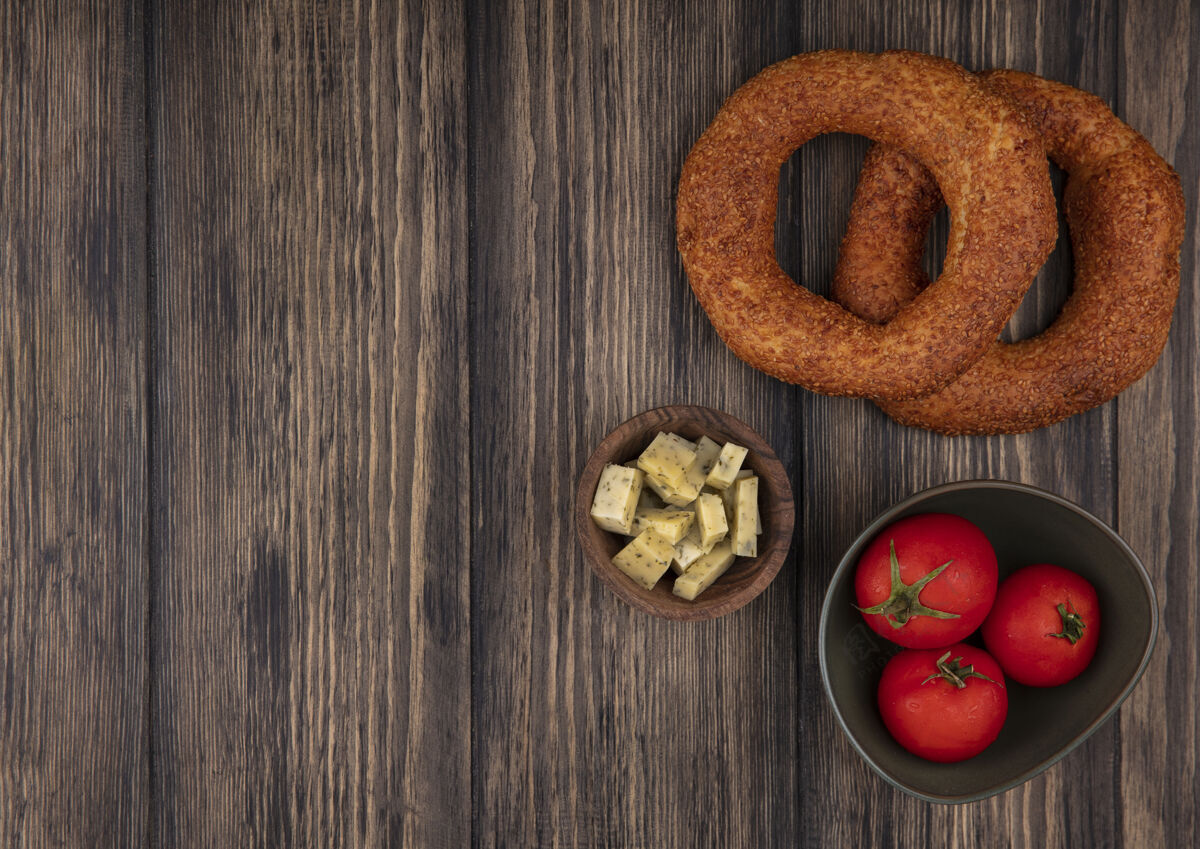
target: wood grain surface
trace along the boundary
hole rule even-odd
[[[153,403],[153,622],[154,832],[162,846],[464,846],[470,829],[468,408],[464,21],[460,11],[370,4],[156,6],[152,63]]]
[[[804,50],[908,48],[944,55],[976,70],[1006,65],[1094,91],[1177,167],[1192,211],[1200,181],[1200,136],[1189,112],[1200,76],[1200,12],[1189,3],[857,0],[836,3],[511,0],[78,4],[0,2],[0,760],[0,846],[848,846],[1144,847],[1200,844],[1200,734],[1194,700],[1200,687],[1200,479],[1197,254],[1194,211],[1183,250],[1182,292],[1168,349],[1152,372],[1110,404],[1028,436],[951,439],[897,426],[867,402],[817,396],[754,372],[725,349],[691,293],[674,246],[674,189],[685,154],[726,97],[763,66]],[[836,726],[821,687],[815,643],[824,588],[843,550],[876,513],[923,486],[979,476],[1024,481],[1064,495],[1116,526],[1151,570],[1161,605],[1160,643],[1143,680],[1112,722],[1045,774],[999,797],[963,806],[934,806],[903,795],[867,769]],[[669,403],[705,404],[744,419],[776,450],[795,491],[796,535],[779,576],[752,604],[711,622],[670,622],[630,609],[585,564],[570,517],[576,477],[603,436],[633,414]],[[781,175],[776,249],[785,271],[826,294],[866,140],[836,134],[815,139],[790,158]],[[1069,291],[1070,247],[1063,238],[1005,335],[1029,337],[1051,321]],[[929,267],[944,253],[945,217],[930,236]]]
[[[147,840],[149,727],[146,712],[148,665],[146,387],[146,250],[143,32],[137,9],[126,3],[84,2],[59,8],[38,4],[0,4],[0,606],[0,846],[136,846]]]

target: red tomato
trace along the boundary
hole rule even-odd
[[[904,518],[887,527],[865,549],[858,562],[855,578],[857,605],[870,627],[883,637],[908,648],[941,648],[964,639],[982,623],[994,601],[998,579],[997,560],[994,550],[983,532],[971,522],[956,515],[929,513]]]
[[[1100,613],[1097,592],[1088,581],[1070,570],[1051,564],[1037,564],[1022,568],[1010,576],[1000,585],[994,607],[983,625],[982,634],[985,644],[1010,678],[1023,684],[1034,686],[1055,686],[1075,678],[1086,668],[1094,656],[1100,635]]]
[[[993,742],[999,734],[1007,715],[1008,701],[1002,669],[985,651],[965,644],[957,644],[946,648],[902,651],[890,660],[884,669],[878,691],[878,704],[885,725],[894,738],[907,750],[927,760],[945,763],[957,762],[975,756]]]

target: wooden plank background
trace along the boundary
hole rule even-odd
[[[1195,217],[1183,249],[1183,289],[1168,350],[1153,372],[1109,405],[1027,436],[949,439],[897,426],[867,402],[817,396],[752,371],[722,346],[688,288],[674,245],[673,196],[683,157],[728,94],[764,65],[806,50],[907,48],[945,55],[975,70],[1006,65],[1096,92],[1176,165],[1192,210],[1200,177],[1200,140],[1189,112],[1200,76],[1200,15],[1184,3],[867,0],[830,4],[536,0],[402,2],[27,4],[0,2],[0,762],[0,844],[39,846],[1173,846],[1199,843],[1199,473]],[[1160,643],[1144,679],[1114,720],[1044,776],[987,801],[948,808],[912,800],[875,777],[836,728],[822,692],[814,644],[823,589],[843,548],[874,514],[917,488],[976,476],[1023,480],[1063,494],[1115,525],[1152,570],[1162,611]],[[629,610],[581,562],[568,507],[576,475],[603,434],[637,411],[670,402],[708,403],[748,420],[775,448],[792,478],[799,510],[794,548],[777,581],[754,603],[714,623],[669,623]],[[781,173],[777,251],[784,268],[817,292],[826,292],[866,140],[829,135],[802,147]],[[1048,325],[1069,292],[1070,254],[1061,244],[1007,332],[1023,338]],[[944,221],[931,238],[931,268],[945,237]]]
[[[460,11],[333,3],[232,6],[200,3],[156,6],[151,74],[153,349],[153,635],[154,827],[161,846],[466,846],[470,827],[468,394],[467,377],[467,218],[464,22]]]
[[[0,579],[0,846],[134,846],[146,841],[149,804],[148,643],[146,300],[145,82],[140,11],[125,3],[85,2],[58,9],[38,4],[0,3]]]

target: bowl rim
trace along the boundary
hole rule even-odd
[[[619,423],[609,431],[589,455],[575,478],[576,489],[573,508],[577,542],[590,569],[624,603],[647,614],[673,621],[704,621],[722,617],[743,607],[759,596],[777,577],[791,549],[795,531],[795,507],[794,492],[786,467],[763,436],[753,427],[738,417],[719,409],[697,404],[666,404],[645,410]],[[788,507],[771,530],[771,536],[780,540],[778,548],[759,556],[755,578],[735,595],[712,606],[699,606],[684,611],[656,606],[596,563],[589,553],[583,536],[591,530],[590,507],[596,482],[586,487],[590,470],[598,477],[603,464],[598,459],[611,453],[622,438],[619,434],[629,426],[645,420],[652,426],[662,418],[704,418],[696,410],[729,425],[734,431],[743,430],[745,435],[740,437],[764,466],[773,467]]]
[[[837,722],[855,750],[877,774],[890,784],[911,796],[937,804],[962,804],[982,800],[1007,791],[1024,783],[1048,769],[1075,749],[1111,718],[1141,679],[1156,645],[1159,626],[1158,601],[1151,578],[1140,558],[1118,533],[1105,522],[1074,502],[1042,488],[1018,482],[995,479],[972,479],[941,484],[915,492],[878,514],[847,547],[827,585],[819,622],[818,655],[823,688]],[[1013,778],[986,790],[960,795],[942,795],[923,792],[907,785],[893,776],[865,750],[849,727],[834,697],[826,657],[828,621],[833,602],[834,589],[853,566],[851,554],[855,553],[901,512],[936,495],[973,489],[992,489],[1014,491],[1042,498],[1072,511],[1107,535],[1129,559],[1148,596],[1150,611],[1150,634],[1135,674],[1091,723],[1052,756]]]

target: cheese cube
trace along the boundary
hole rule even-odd
[[[695,445],[673,434],[660,432],[637,460],[638,466],[641,470],[653,476],[663,485],[673,490],[679,490],[685,482],[686,472],[696,455]]]
[[[722,447],[706,436],[702,436],[695,446],[695,458],[686,470],[684,484],[678,488],[677,493],[682,497],[686,497],[690,501],[698,497],[709,473],[714,465]]]
[[[705,478],[712,469],[721,451],[721,445],[706,436],[701,436],[696,445],[696,449],[697,459],[701,461],[701,470]]]
[[[732,485],[748,452],[747,448],[730,443],[725,443],[711,471],[707,476],[705,483],[714,489],[723,490]]]
[[[673,488],[665,484],[662,480],[651,474],[645,474],[645,484],[667,504],[678,507],[688,506],[694,499],[682,494]]]
[[[701,546],[698,528],[695,522],[681,541],[675,545],[675,554],[670,567],[677,575],[682,573],[694,562],[707,553]]]
[[[699,496],[696,502],[696,524],[699,530],[701,548],[709,552],[715,544],[725,537],[729,529],[721,498],[714,494],[705,493]]]
[[[725,509],[727,520],[731,528],[733,522],[736,493],[736,486],[731,486],[719,492],[721,498]],[[745,469],[737,473],[735,480],[740,480],[754,476],[754,472]]]
[[[626,575],[645,588],[652,589],[669,567],[674,554],[674,546],[652,529],[646,529],[612,558],[612,562]]]
[[[753,476],[735,481],[736,490],[733,521],[730,525],[730,538],[735,555],[753,557],[757,555],[758,508],[757,504],[758,490],[758,477]]]
[[[632,521],[633,533],[638,535],[648,528],[652,528],[666,539],[672,546],[680,541],[685,535],[694,522],[695,515],[692,511],[673,508],[664,508],[660,509],[640,509],[636,510]]]
[[[675,579],[672,593],[687,600],[693,600],[721,576],[725,573],[734,560],[735,556],[728,539],[717,544],[710,553],[693,562],[686,571]]]
[[[698,445],[675,433],[671,432],[664,432],[664,435],[670,443],[679,447],[682,449],[696,452]]]
[[[638,504],[644,478],[644,473],[639,470],[610,464],[602,470],[594,497],[590,513],[596,524],[602,529],[613,532],[627,534],[631,533],[634,514]]]

